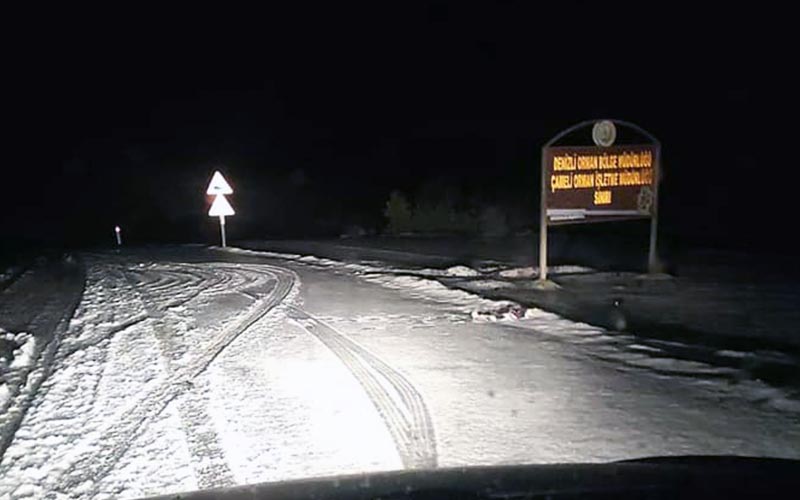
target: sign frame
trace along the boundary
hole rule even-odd
[[[661,143],[655,136],[637,125],[626,121],[615,119],[594,119],[584,121],[574,125],[562,131],[545,143],[541,150],[541,180],[540,203],[539,273],[538,281],[543,285],[547,283],[547,241],[548,225],[558,225],[578,223],[591,223],[643,219],[650,218],[651,222],[648,255],[648,271],[655,274],[658,270],[657,254],[658,210],[659,188],[661,173]],[[650,143],[623,144],[616,147],[624,146],[628,147],[645,146],[652,148],[653,159],[652,202],[650,214],[632,214],[628,217],[620,216],[592,220],[585,217],[581,220],[567,220],[554,223],[548,220],[548,176],[549,170],[547,162],[548,156],[559,141],[579,130],[595,126],[604,122],[610,122],[617,128],[624,128],[629,129],[646,139]],[[573,147],[602,150],[607,147],[614,148],[613,143],[606,146],[593,146],[589,144],[582,144]]]
[[[556,225],[589,222],[616,221],[626,219],[649,218],[652,213],[656,147],[651,144],[636,144],[601,147],[591,146],[549,146],[544,151],[545,165],[551,188],[547,194],[546,204],[549,225]],[[609,193],[604,203],[599,203],[592,197],[598,193]]]
[[[206,190],[206,194],[211,196],[220,195],[229,195],[233,194],[233,189],[219,170],[216,170],[213,175]]]
[[[226,195],[215,195],[214,200],[209,208],[208,215],[212,217],[219,216],[223,217],[227,216],[231,216],[235,215],[235,211],[225,196]]]

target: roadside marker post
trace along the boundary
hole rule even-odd
[[[121,246],[122,245],[121,234],[121,230],[120,226],[116,225],[114,229],[115,233],[117,246]]]
[[[208,215],[214,217],[218,217],[220,226],[221,242],[222,247],[227,247],[225,223],[225,217],[235,215],[235,211],[226,198],[225,195],[233,194],[233,190],[219,171],[215,171],[207,190],[206,194],[215,196],[214,200],[209,210]]]

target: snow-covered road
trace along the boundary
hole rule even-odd
[[[399,468],[510,463],[600,461],[664,454],[736,454],[800,457],[796,407],[751,397],[760,387],[736,385],[696,365],[686,377],[686,365],[611,341],[607,332],[535,310],[518,322],[475,322],[473,312],[493,305],[488,300],[424,279],[310,257],[211,252],[199,246],[84,255],[86,278],[84,295],[65,332],[52,342],[53,358],[39,357],[28,379],[42,379],[41,387],[25,386],[9,402],[3,418],[20,417],[0,464],[0,498],[49,497],[109,498],[132,497],[228,485]]]

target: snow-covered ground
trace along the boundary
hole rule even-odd
[[[740,392],[741,396],[754,402],[778,408],[800,411],[800,392],[793,379],[777,387],[758,378],[759,368],[767,364],[789,372],[800,369],[800,360],[792,353],[760,349],[756,351],[728,350],[709,351],[708,346],[698,346],[689,341],[643,338],[634,332],[624,332],[626,311],[611,309],[610,323],[614,323],[613,314],[618,313],[617,329],[608,329],[570,320],[534,307],[527,308],[511,300],[486,299],[485,290],[534,290],[534,284],[530,278],[539,275],[536,267],[513,268],[491,265],[476,269],[461,265],[441,269],[400,267],[377,261],[343,262],[309,255],[287,254],[239,249],[226,250],[241,255],[259,255],[298,261],[310,266],[353,273],[365,280],[403,291],[415,297],[457,304],[477,322],[503,322],[510,327],[556,336],[560,341],[590,346],[587,353],[599,359],[613,361],[622,366],[647,369],[651,372],[686,377],[714,377]],[[623,292],[613,283],[620,280],[621,272],[612,277],[583,266],[561,265],[550,269],[561,280],[577,279],[604,285],[613,291],[603,290],[609,304]],[[625,275],[626,279],[643,279],[638,275]],[[504,294],[513,297],[514,293]]]
[[[448,286],[448,280],[506,282],[518,277],[501,275],[501,268],[390,266],[377,262],[344,262],[308,255],[185,247],[84,255],[86,282],[82,300],[59,340],[52,362],[33,356],[30,379],[46,372],[40,387],[9,395],[9,413],[23,415],[0,462],[0,498],[125,498],[226,485],[401,468],[510,463],[598,461],[667,454],[732,454],[800,457],[800,431],[795,424],[800,410],[782,391],[704,363],[683,361],[635,337],[568,320],[550,313]]]
[[[433,278],[450,288],[468,291],[490,299],[512,302],[549,311],[582,323],[587,323],[616,332],[623,331],[635,334],[637,341],[663,356],[716,367],[735,383],[752,378],[800,400],[800,339],[796,328],[800,321],[800,278],[792,261],[780,256],[767,257],[699,249],[683,251],[672,258],[672,268],[681,271],[675,276],[660,275],[650,276],[628,271],[605,271],[582,265],[550,265],[550,277],[560,285],[556,290],[537,287],[538,266],[532,265],[534,243],[527,238],[477,239],[437,237],[433,238],[361,238],[345,240],[285,241],[248,241],[243,244],[252,249],[280,249],[284,252],[316,255],[356,264],[368,264],[396,274]],[[623,269],[634,260],[638,249],[629,245],[605,247],[600,239],[573,238],[561,233],[561,242],[557,237],[552,249],[562,262],[596,262],[605,270],[613,263]],[[493,316],[518,317],[520,310],[513,310]],[[493,314],[481,312],[478,317],[490,320]]]

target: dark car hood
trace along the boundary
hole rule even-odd
[[[240,500],[313,498],[317,500],[362,499],[493,498],[604,498],[608,497],[651,498],[729,498],[794,496],[800,489],[800,460],[727,456],[667,456],[663,457],[649,457],[605,463],[493,466],[397,471],[257,484],[168,495],[152,498],[203,500],[217,498]]]

